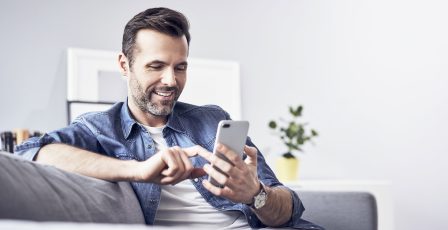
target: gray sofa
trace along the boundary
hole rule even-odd
[[[113,183],[66,172],[53,167],[28,161],[8,153],[0,153],[0,229],[2,229],[2,221],[10,226],[11,222],[5,222],[5,220],[36,221],[59,221],[75,223],[85,222],[94,223],[102,223],[139,224],[141,228],[144,223],[142,211],[129,183],[125,182]],[[328,230],[377,230],[377,215],[375,198],[370,193],[356,192],[323,192],[315,191],[311,192],[297,191],[306,208],[303,218],[323,226]]]

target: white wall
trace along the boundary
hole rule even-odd
[[[191,57],[235,60],[241,63],[243,116],[251,122],[251,136],[260,148],[271,155],[283,151],[282,147],[270,133],[266,125],[270,119],[285,116],[287,105],[303,104],[305,117],[321,134],[315,146],[307,146],[301,174],[302,179],[365,179],[388,180],[393,184],[396,229],[448,229],[448,223],[444,221],[448,190],[446,171],[448,147],[446,140],[448,127],[448,49],[447,14],[448,4],[444,1],[386,0],[374,1],[361,0],[321,1],[290,0],[286,1],[150,1],[57,1],[4,1],[0,2],[0,51],[0,96],[2,103],[0,118],[0,130],[21,127],[49,130],[65,125],[66,66],[65,49],[70,46],[114,50],[120,49],[122,28],[130,17],[148,7],[163,5],[178,9],[188,16],[192,25]]]

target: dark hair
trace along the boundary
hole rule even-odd
[[[189,23],[186,17],[182,13],[166,8],[161,7],[157,8],[151,8],[144,11],[136,15],[126,24],[123,35],[122,46],[122,51],[127,58],[128,58],[130,67],[132,66],[134,59],[134,55],[136,36],[139,30],[144,29],[149,29],[157,31],[170,36],[179,37],[185,35],[189,46],[190,40]]]

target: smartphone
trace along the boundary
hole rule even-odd
[[[215,143],[213,153],[220,158],[232,164],[224,155],[216,151],[216,146],[218,142],[226,146],[232,150],[241,157],[243,156],[243,152],[247,137],[249,126],[249,121],[244,121],[224,120],[219,122],[217,130]],[[219,183],[209,176],[209,182],[218,187],[223,187]],[[217,167],[213,167],[222,173]]]

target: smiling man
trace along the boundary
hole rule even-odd
[[[165,8],[152,8],[140,13],[130,20],[124,30],[122,52],[118,57],[119,69],[127,79],[128,97],[124,102],[118,103],[105,112],[88,113],[79,117],[69,126],[29,140],[17,148],[17,154],[70,171],[101,179],[113,181],[130,181],[142,208],[146,223],[151,225],[214,228],[257,228],[269,226],[278,226],[308,229],[315,229],[319,227],[300,218],[304,208],[297,194],[285,187],[278,181],[262,155],[248,137],[243,160],[225,146],[219,144],[218,151],[230,159],[232,164],[214,156],[211,152],[215,138],[218,121],[230,119],[229,115],[217,106],[197,106],[177,101],[187,81],[188,58],[190,38],[188,21],[181,13]],[[209,175],[225,186],[221,187],[213,186],[207,179]],[[209,162],[213,163],[218,169],[211,167]]]
[[[123,54],[119,54],[119,63],[122,74],[128,78],[128,86],[129,108],[134,116],[139,120],[145,121],[145,125],[150,125],[154,127],[164,125],[167,117],[171,112],[185,85],[186,79],[188,48],[188,42],[185,36],[175,37],[168,35],[149,29],[140,29],[136,36],[136,43],[127,55]],[[128,44],[124,44],[126,53]]]

